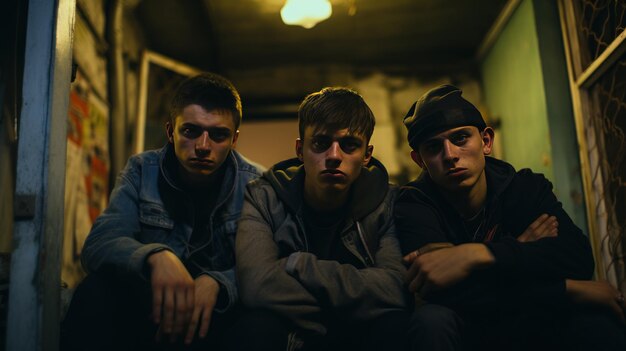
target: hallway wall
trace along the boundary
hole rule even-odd
[[[576,224],[582,228],[587,228],[583,197],[578,150],[562,41],[557,6],[555,2],[536,0],[524,0],[515,11],[491,49],[481,62],[481,74],[486,103],[491,115],[500,121],[499,135],[495,142],[501,143],[503,158],[519,169],[528,167],[544,175],[554,183],[555,193]]]

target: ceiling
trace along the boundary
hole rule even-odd
[[[393,74],[419,76],[437,76],[474,71],[477,50],[508,0],[331,0],[333,12],[331,17],[311,29],[282,24],[279,12],[286,0],[142,0],[133,11],[143,29],[149,48],[157,52],[203,69],[210,70],[232,76],[233,72],[274,70],[281,67],[292,67],[292,71],[297,73],[300,66],[317,67],[337,66],[365,72],[375,70]],[[258,84],[258,91],[267,90],[272,83]],[[247,90],[247,101],[253,100],[255,93]],[[354,16],[348,13],[352,3],[356,10]]]

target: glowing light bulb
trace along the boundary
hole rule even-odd
[[[290,25],[299,25],[305,28],[309,29],[313,27],[318,23],[329,18],[332,13],[332,7],[329,0],[287,0],[281,11],[281,17],[284,23]]]

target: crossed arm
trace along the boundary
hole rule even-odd
[[[414,293],[418,293],[422,296],[426,296],[434,290],[447,288],[467,278],[473,271],[482,269],[492,266],[495,262],[495,258],[486,245],[475,243],[462,244],[455,246],[449,243],[431,243],[404,256],[403,260],[409,267],[407,278],[409,290]],[[516,239],[520,242],[530,242],[546,237],[555,237],[558,233],[558,224],[556,217],[542,214]]]
[[[374,317],[379,313],[388,309],[402,308],[406,302],[403,292],[403,277],[405,270],[401,262],[399,246],[393,234],[393,226],[382,228],[385,232],[380,241],[380,246],[375,254],[376,266],[363,269],[329,260],[319,260],[315,255],[305,252],[294,252],[285,257],[280,257],[279,245],[287,245],[281,240],[293,240],[299,235],[295,218],[287,219],[277,215],[271,216],[268,209],[259,204],[274,203],[262,197],[269,195],[247,190],[238,230],[236,247],[237,269],[241,300],[250,307],[269,309],[287,318],[300,328],[322,334],[326,333],[321,315],[336,309],[344,310],[346,317],[361,320]],[[290,242],[288,250],[296,250],[297,245]]]
[[[366,268],[358,268],[350,264],[344,264],[331,260],[321,260],[311,253],[297,252],[290,255],[286,267],[287,272],[315,296],[322,306],[332,310],[339,309],[347,314],[349,318],[359,321],[369,320],[375,318],[386,311],[403,308],[406,304],[403,280],[405,269],[400,260],[401,256],[393,225],[389,222],[387,228],[380,228],[382,232],[377,249],[373,252],[374,258],[374,265]]]
[[[325,334],[326,330],[321,321],[321,308],[316,298],[285,271],[287,257],[279,257],[280,252],[278,246],[274,241],[274,233],[272,228],[270,215],[257,202],[253,197],[249,188],[246,191],[236,239],[236,265],[240,296],[243,303],[252,308],[268,309],[286,318],[300,328],[319,334]],[[284,228],[280,230],[289,230],[289,228]]]
[[[495,258],[488,248],[483,244],[473,243],[463,244],[455,246],[449,243],[436,243],[427,245],[404,256],[403,261],[410,266],[407,276],[407,283],[410,291],[424,297],[434,292],[448,288],[468,278],[472,272],[490,267],[495,264]],[[601,306],[611,311],[622,323],[626,323],[624,313],[626,306],[619,291],[605,281],[594,281],[565,279],[565,292],[572,302],[582,304]],[[533,242],[545,238],[558,236],[558,222],[555,216],[541,214],[517,239],[521,243]]]

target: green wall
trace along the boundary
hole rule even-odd
[[[557,6],[555,1],[535,0],[523,0],[480,65],[485,98],[490,120],[499,119],[500,123],[499,134],[496,143],[501,143],[503,158],[517,169],[530,168],[539,173],[543,173],[555,186],[554,192],[562,202],[565,209],[576,223],[586,232],[586,221],[583,201],[579,159],[567,72]]]
[[[482,64],[482,82],[490,118],[500,119],[499,139],[494,140],[502,144],[503,158],[514,165],[516,169],[528,167],[545,174],[548,178],[553,179],[552,167],[545,162],[551,153],[546,104],[538,42],[536,35],[532,1],[523,1],[515,12],[504,30]]]

